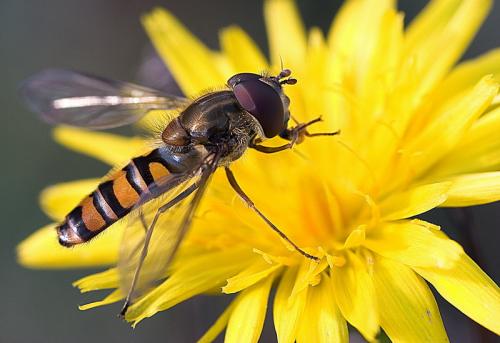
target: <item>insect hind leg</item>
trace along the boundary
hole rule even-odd
[[[139,211],[139,217],[141,224],[142,225],[145,232],[149,231],[148,230],[148,225],[146,221],[146,219],[143,212],[140,209]]]
[[[233,173],[229,168],[230,167],[225,167],[226,176],[230,184],[243,201],[263,219],[270,228],[274,231],[282,238],[294,247],[295,250],[307,258],[311,259],[315,261],[319,261],[319,258],[308,253],[303,250],[295,243],[283,232],[276,226],[257,208],[253,202],[248,196],[242,189],[237,182]]]
[[[145,235],[147,235],[148,229],[148,225],[146,219],[142,210],[139,210],[138,214],[140,223],[143,228]],[[135,256],[138,252],[143,244],[143,242],[138,242],[138,243],[134,248],[132,251],[131,256]]]
[[[190,195],[194,191],[198,188],[198,184],[194,183],[165,204],[158,208],[150,224],[147,228],[144,239],[140,257],[136,268],[134,274],[131,285],[129,289],[123,306],[119,314],[120,317],[124,317],[131,303],[133,293],[137,284],[141,269],[143,265],[147,255],[149,246],[155,226],[160,216],[169,209]],[[142,225],[147,224],[141,212],[140,216]]]

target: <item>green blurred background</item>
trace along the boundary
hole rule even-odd
[[[1,200],[2,223],[0,241],[0,288],[3,292],[0,307],[0,342],[192,342],[198,339],[223,310],[228,298],[198,297],[143,322],[134,330],[116,317],[119,305],[81,312],[76,305],[98,298],[99,294],[81,295],[70,283],[92,271],[86,270],[58,271],[25,270],[16,263],[15,248],[17,243],[49,221],[38,207],[37,199],[41,188],[57,182],[104,175],[107,171],[106,165],[66,150],[52,141],[50,127],[40,121],[23,107],[17,95],[17,89],[21,81],[31,74],[47,67],[71,68],[122,80],[137,80],[140,65],[151,52],[151,48],[139,22],[139,16],[158,4],[170,10],[210,47],[218,48],[217,35],[220,28],[235,23],[241,26],[255,38],[265,51],[267,45],[262,14],[262,1],[183,1],[55,0],[36,1],[0,0],[0,100],[3,124],[0,129],[2,155]],[[469,253],[477,255],[479,264],[498,283],[500,275],[499,242],[499,203],[479,207],[468,213],[473,219],[471,235],[451,228],[445,231],[463,244]],[[439,298],[440,306],[451,342],[495,341],[495,336],[485,332]],[[471,58],[500,44],[500,5],[496,6],[464,57]],[[307,26],[317,25],[326,31],[341,1],[298,1]],[[400,2],[399,8],[407,13],[406,21],[412,18],[427,2],[406,0]],[[454,228],[449,219],[463,213],[442,212],[430,214],[433,221]],[[268,319],[262,338],[263,342],[275,341],[272,324]],[[352,342],[361,341],[358,335],[353,334]]]

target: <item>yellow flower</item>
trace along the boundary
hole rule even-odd
[[[227,342],[256,342],[261,333],[271,288],[277,284],[273,305],[274,322],[279,342],[347,342],[347,321],[367,339],[373,341],[381,327],[394,342],[448,341],[437,305],[426,281],[432,284],[441,295],[469,317],[500,335],[500,288],[436,225],[413,218],[433,208],[468,206],[500,200],[500,112],[498,90],[500,71],[500,50],[495,50],[470,61],[454,66],[489,11],[491,0],[433,0],[406,29],[393,1],[355,0],[345,2],[326,37],[316,27],[307,32],[292,1],[270,0],[265,3],[265,17],[268,30],[271,56],[269,63],[250,38],[237,26],[220,31],[221,51],[210,51],[165,10],[155,9],[142,20],[156,48],[186,95],[195,96],[205,89],[224,84],[230,75],[244,71],[279,70],[280,57],[300,82],[285,89],[291,100],[291,112],[303,122],[322,114],[324,122],[316,128],[324,131],[341,129],[341,136],[308,139],[294,150],[267,156],[251,150],[232,166],[237,177],[256,205],[299,245],[322,260],[318,263],[307,259],[289,247],[237,198],[218,171],[192,228],[169,272],[170,277],[131,306],[125,318],[134,324],[200,293],[238,293],[230,305],[201,340],[212,341],[225,327]],[[19,247],[19,260],[25,266],[51,268],[115,265],[123,226],[121,221],[91,243],[71,249],[59,247],[51,224],[29,237]],[[57,128],[54,132],[56,141],[115,166],[123,163],[147,146],[144,140],[69,128]],[[56,185],[42,192],[41,205],[50,217],[57,221],[97,184],[97,178]],[[122,300],[115,267],[100,273],[86,277],[74,283],[83,292],[101,289],[114,290],[103,301],[81,306],[85,309]]]

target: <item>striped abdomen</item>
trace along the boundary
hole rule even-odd
[[[164,148],[158,148],[146,155],[132,159],[124,168],[110,175],[108,179],[100,184],[95,191],[81,201],[66,217],[63,223],[57,227],[60,245],[71,246],[88,241],[111,225],[131,212],[141,199],[142,195],[149,190],[152,185],[160,179],[164,180],[172,174],[181,173],[188,167],[184,160],[191,154],[173,154]]]

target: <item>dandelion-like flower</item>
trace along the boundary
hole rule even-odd
[[[300,83],[285,90],[291,99],[291,113],[302,122],[323,115],[322,131],[341,129],[341,136],[309,139],[298,147],[270,156],[249,150],[232,168],[251,198],[293,241],[313,255],[321,257],[320,263],[307,259],[288,246],[234,195],[220,171],[216,174],[191,229],[169,271],[169,277],[132,305],[125,318],[135,325],[143,319],[201,293],[238,293],[233,301],[201,340],[210,341],[226,328],[227,342],[258,341],[263,325],[271,289],[276,284],[276,293],[272,303],[275,328],[279,342],[347,342],[347,321],[368,340],[374,340],[381,327],[394,342],[448,341],[436,302],[427,283],[431,283],[442,296],[470,318],[500,335],[500,289],[464,252],[460,245],[447,237],[437,226],[414,217],[436,207],[460,207],[500,201],[500,114],[498,91],[500,53],[497,49],[473,60],[454,66],[489,11],[491,0],[432,1],[406,29],[392,1],[351,0],[343,6],[326,37],[316,27],[306,32],[292,1],[270,0],[265,3],[265,16],[270,42],[270,64],[249,37],[238,26],[221,30],[221,51],[212,52],[186,30],[171,14],[159,8],[143,17],[144,27],[185,94],[192,96],[223,83],[236,72],[278,71],[281,58]],[[116,264],[123,226],[120,221],[92,243],[70,249],[58,247],[53,224],[39,230],[19,245],[19,262],[30,267],[78,267]],[[115,166],[133,157],[148,144],[141,139],[60,127],[55,130],[56,141]],[[52,186],[42,193],[41,204],[48,215],[57,221],[100,182],[95,178]],[[80,307],[84,309],[120,301],[124,296],[119,289],[117,270],[113,268],[84,278],[74,283],[83,292],[111,288],[111,293],[101,301]]]

